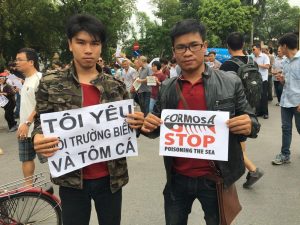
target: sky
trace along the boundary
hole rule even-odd
[[[152,12],[155,8],[156,7],[154,7],[150,4],[148,3],[151,1],[147,0],[138,0],[136,1],[137,9],[140,11],[146,12],[146,14],[151,18],[149,19],[154,20],[155,18],[155,17]],[[296,6],[300,7],[300,0],[289,0],[290,5],[292,6]]]

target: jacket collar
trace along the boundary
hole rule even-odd
[[[80,86],[80,82],[79,81],[78,76],[74,62],[72,61],[69,71],[68,75],[72,76],[73,80],[77,86]],[[103,72],[103,71],[100,65],[96,64],[96,69],[99,73],[96,79],[92,80],[90,83],[92,84],[97,83],[97,82],[102,80],[104,75]]]

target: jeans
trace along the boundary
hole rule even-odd
[[[283,89],[283,86],[281,82],[279,81],[274,81],[274,87],[278,102],[280,102],[281,97]]]
[[[152,111],[157,100],[152,98],[150,98],[149,112],[153,112]]]
[[[121,225],[121,213],[122,193],[122,189],[115,193],[112,193],[110,189],[110,180],[109,176],[98,179],[92,180],[83,180],[83,188],[82,190],[60,186],[59,190],[59,194],[61,199],[62,207],[62,216],[64,225],[88,225],[89,223],[91,211],[91,199],[95,200],[94,201],[96,210],[99,224],[104,225]]]
[[[20,109],[20,101],[21,97],[19,93],[20,92],[16,92],[15,97],[16,95],[16,104],[15,113],[14,113],[17,118],[19,117]]]
[[[138,93],[139,102],[142,113],[143,112],[145,116],[149,113],[149,109],[150,101],[151,92],[141,92],[143,93]]]
[[[300,112],[298,112],[296,107],[287,108],[283,107],[281,107],[281,113],[282,133],[282,144],[281,153],[285,156],[290,156],[290,147],[292,139],[292,121],[294,115],[295,117],[295,122],[298,133],[300,134]]]
[[[192,205],[195,199],[199,200],[202,206],[204,213],[204,218],[207,225],[219,225],[219,213],[216,186],[214,182],[203,177],[193,178],[185,176],[178,174],[173,174],[172,177],[172,182],[171,186],[168,190],[164,192],[165,209],[165,213],[166,225],[187,225],[188,221],[188,216],[191,211]]]

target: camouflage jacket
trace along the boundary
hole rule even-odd
[[[42,77],[36,96],[37,105],[36,106],[37,115],[34,123],[35,127],[31,137],[38,133],[42,134],[40,119],[40,114],[67,110],[81,108],[83,99],[81,86],[78,80],[76,71],[74,66],[72,66],[67,71],[58,71],[46,74]],[[100,91],[101,97],[100,103],[104,103],[128,99],[128,94],[124,83],[115,79],[110,75],[105,74],[101,72],[101,68],[97,66],[99,73],[98,77],[90,83]],[[119,190],[123,186],[128,183],[128,174],[126,158],[122,158],[115,160],[107,161],[108,168],[110,176],[110,186],[113,193]],[[82,170],[77,170],[56,178],[52,178],[53,183],[67,187],[82,189],[83,185]]]

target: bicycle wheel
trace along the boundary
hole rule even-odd
[[[53,199],[47,195],[37,192],[24,192],[18,194],[7,197],[0,199],[0,225],[49,225],[61,225],[61,209],[59,204]]]

